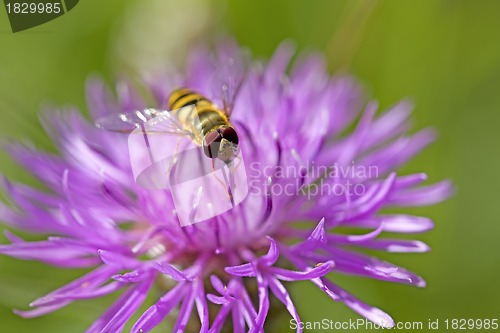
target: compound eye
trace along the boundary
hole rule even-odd
[[[214,130],[214,131],[208,133],[205,137],[203,143],[203,149],[206,156],[210,158],[217,158],[219,150],[220,145],[222,138],[218,131]]]
[[[225,127],[220,130],[222,137],[223,138],[232,143],[236,145],[239,143],[239,139],[237,134],[233,127]]]

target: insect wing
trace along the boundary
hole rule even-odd
[[[222,50],[218,55],[217,64],[218,64],[211,85],[214,100],[220,100],[223,108],[228,118],[231,116],[233,109],[234,103],[239,93],[247,75],[249,68],[249,59],[248,55],[228,47],[228,48]]]
[[[103,117],[98,119],[95,123],[96,127],[110,131],[117,132],[125,133],[129,133],[140,126],[140,124],[143,124],[149,121],[158,116],[168,113],[168,111],[164,111],[153,109],[147,109],[143,110],[137,110],[133,112],[127,113],[114,114]]]
[[[237,157],[238,162],[233,161],[229,165],[218,159],[212,160],[205,157],[200,149],[185,150],[172,171],[169,181],[169,188],[175,207],[177,216],[181,226],[185,226],[204,221],[213,217],[229,211],[242,202],[248,194],[248,185],[245,167],[241,155]]]
[[[181,225],[184,226],[203,221],[228,211],[243,201],[248,193],[248,189],[245,166],[241,152],[235,151],[235,158],[231,163],[227,164],[220,160],[207,158],[195,139],[195,133],[186,128],[196,128],[199,124],[198,114],[194,106],[190,106],[159,115],[140,125],[129,134],[129,150],[133,174],[138,185],[151,190],[167,190],[171,193],[177,216]]]
[[[196,133],[196,126],[199,121],[196,110],[193,105],[169,112],[160,113],[155,117],[146,122],[140,124],[129,134],[128,143],[130,157],[132,169],[136,182],[143,187],[153,189],[167,189],[169,182],[169,178],[174,166],[179,163],[179,160],[185,158],[185,151],[192,150],[201,151],[199,147],[200,143],[200,135]]]

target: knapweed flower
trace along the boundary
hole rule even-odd
[[[325,296],[342,303],[373,322],[388,327],[395,325],[390,316],[378,309],[364,303],[335,283],[336,274],[347,274],[422,287],[426,284],[420,276],[358,250],[371,249],[392,252],[426,252],[429,248],[423,242],[383,237],[383,233],[419,233],[433,228],[432,220],[424,217],[380,212],[387,207],[435,204],[450,195],[451,187],[448,181],[424,186],[425,174],[396,175],[395,170],[435,139],[432,131],[424,130],[411,135],[406,134],[411,106],[406,100],[378,115],[376,102],[365,103],[359,88],[351,77],[328,77],[322,57],[316,54],[304,55],[288,70],[294,49],[288,44],[282,44],[267,64],[253,62],[237,97],[231,121],[238,132],[248,174],[249,192],[244,201],[231,210],[197,224],[180,227],[169,190],[149,190],[137,185],[132,174],[126,135],[99,130],[74,110],[46,112],[42,123],[59,148],[59,155],[38,151],[27,145],[8,145],[12,157],[48,186],[48,191],[43,191],[4,180],[4,186],[13,203],[1,205],[1,218],[12,228],[49,236],[45,241],[27,242],[7,231],[11,244],[0,246],[0,253],[25,260],[36,260],[60,267],[89,267],[87,274],[32,302],[28,311],[15,311],[22,317],[35,317],[57,310],[77,300],[95,298],[124,290],[114,303],[89,327],[88,332],[120,332],[153,288],[163,293],[133,324],[132,332],[148,332],[170,315],[175,332],[198,330],[204,332],[235,331],[263,332],[269,316],[271,298],[280,302],[298,324],[297,332],[303,331],[299,314],[287,289],[293,281],[308,280],[324,292]],[[218,52],[230,53],[234,60],[241,56],[237,46],[224,44],[211,53],[205,49],[194,52],[188,61],[186,74],[144,80],[155,102],[148,102],[127,82],[117,83],[116,97],[98,80],[90,80],[87,91],[89,111],[95,119],[111,114],[164,106],[170,91],[183,85],[210,97],[212,79],[217,68]],[[360,230],[349,235],[345,230]]]

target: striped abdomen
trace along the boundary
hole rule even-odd
[[[226,114],[220,110],[206,97],[186,88],[180,88],[172,92],[168,100],[167,109],[171,111],[179,109],[193,104],[196,108],[196,111],[200,121],[201,128],[199,129],[203,135],[204,135],[222,126],[228,126],[229,122]],[[184,118],[182,114],[177,114],[178,118],[182,120]],[[187,108],[185,112],[190,112]]]

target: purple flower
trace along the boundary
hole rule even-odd
[[[288,44],[282,44],[267,65],[254,63],[236,100],[231,121],[239,133],[241,150],[245,157],[250,192],[244,201],[231,210],[201,223],[180,227],[168,190],[148,190],[135,184],[128,155],[127,136],[96,129],[75,110],[46,112],[42,123],[59,147],[60,155],[37,151],[33,147],[13,144],[7,147],[11,155],[51,189],[43,191],[4,180],[3,184],[14,204],[0,206],[2,219],[12,228],[50,236],[44,241],[27,242],[6,231],[11,244],[0,246],[0,253],[25,260],[36,260],[62,267],[91,267],[86,275],[32,302],[32,310],[15,312],[27,318],[46,314],[80,299],[91,299],[124,290],[116,302],[91,325],[87,332],[120,332],[152,289],[161,288],[162,296],[144,312],[133,326],[132,332],[148,332],[176,309],[173,332],[184,331],[188,325],[198,325],[200,332],[218,332],[226,325],[232,325],[233,332],[262,332],[270,307],[270,297],[274,296],[300,325],[300,317],[283,281],[309,280],[333,300],[341,302],[375,323],[389,327],[395,324],[387,313],[362,302],[334,282],[337,274],[354,275],[423,287],[426,283],[421,277],[400,267],[354,250],[353,247],[391,252],[426,252],[429,246],[419,241],[384,238],[382,233],[417,233],[430,230],[434,223],[426,217],[380,212],[385,207],[430,205],[446,199],[452,191],[449,181],[424,186],[425,174],[398,175],[393,171],[434,140],[433,131],[424,130],[412,135],[406,134],[411,105],[404,100],[378,116],[376,102],[364,103],[360,90],[351,77],[328,77],[322,57],[315,54],[304,56],[286,73],[294,49]],[[189,58],[186,75],[173,75],[168,78],[149,77],[144,81],[155,101],[147,103],[129,83],[122,81],[116,85],[117,98],[98,80],[90,80],[87,91],[89,110],[94,118],[116,113],[164,106],[169,93],[178,86],[186,86],[207,95],[211,94],[210,82],[217,67],[217,54],[210,58],[208,50],[198,50]],[[237,60],[241,54],[233,44],[219,47]],[[359,228],[362,233],[346,234],[343,227]]]

